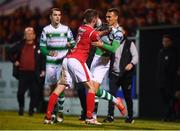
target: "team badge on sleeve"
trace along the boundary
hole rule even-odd
[[[72,39],[73,35],[71,31],[69,34]]]
[[[123,38],[123,33],[121,31],[117,31],[114,35],[114,39],[121,41]]]

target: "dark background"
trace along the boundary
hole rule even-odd
[[[158,52],[162,44],[162,38],[163,34],[167,34],[171,35],[175,46],[178,51],[179,54],[180,50],[180,26],[173,26],[175,27],[155,28],[141,28],[140,31],[140,38],[139,49],[140,49],[139,53],[140,61],[139,60],[140,71],[139,86],[140,84],[139,90],[140,88],[139,100],[140,104],[139,109],[139,116],[141,117],[156,118],[160,118],[162,115],[163,107],[160,94],[159,89],[156,84],[156,79],[157,59]]]

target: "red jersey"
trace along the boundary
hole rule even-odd
[[[77,44],[76,45],[71,51],[68,55],[67,57],[70,58],[75,58],[79,60],[80,61],[85,63],[88,57],[91,46],[91,42],[98,41],[100,38],[98,32],[93,29],[92,27],[85,25],[81,26],[80,26],[78,30],[78,33],[76,41]]]

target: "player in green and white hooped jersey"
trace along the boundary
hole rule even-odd
[[[60,23],[61,17],[61,11],[57,8],[52,8],[51,11],[50,18],[51,22],[52,23],[43,28],[43,29],[40,40],[40,47],[43,54],[46,55],[46,70],[45,87],[51,88],[50,89],[52,92],[56,86],[56,84],[59,79],[61,70],[61,66],[63,59],[66,55],[69,49],[73,47],[74,47],[75,43],[72,33],[69,27]],[[57,105],[58,105],[57,108],[54,109],[53,117],[52,118],[56,117],[56,116],[58,112],[57,121],[61,122],[64,120],[63,119],[59,117],[62,117],[64,99],[64,93],[60,94]]]
[[[110,33],[106,35],[101,37],[101,41],[104,43],[103,45],[96,49],[96,52],[91,65],[91,71],[93,75],[96,87],[100,86],[104,77],[109,70],[110,64],[110,55],[111,53],[115,53],[116,49],[120,46],[121,41],[124,39],[122,29],[119,25],[118,22],[118,15],[119,13],[117,9],[113,8],[111,9],[109,9],[106,14],[106,19],[109,26],[110,27],[112,28]],[[118,103],[118,102],[117,98],[113,96],[102,88],[99,88],[96,94],[98,97],[104,99],[109,100],[116,104]],[[98,100],[96,96],[96,98],[95,102],[94,118],[96,119],[97,110],[98,104]],[[121,111],[122,114],[126,112],[122,111]],[[94,44],[96,45],[95,42]]]

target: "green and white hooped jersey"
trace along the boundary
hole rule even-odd
[[[120,42],[123,40],[123,36],[122,29],[118,24],[116,27],[113,27],[111,32],[107,35],[101,37],[101,40],[105,43],[111,45],[112,45],[112,43],[114,40],[119,42],[119,46],[120,46]],[[108,52],[103,50],[99,48],[96,49],[96,54],[98,55],[109,56],[109,53]]]
[[[46,63],[57,64],[61,63],[63,58],[65,57],[68,51],[67,44],[68,43],[73,44],[75,43],[72,32],[71,31],[69,27],[65,25],[59,24],[60,25],[56,28],[54,28],[51,24],[47,26],[43,28],[43,29],[40,40],[40,46],[42,47],[46,47],[48,51],[56,51],[58,52],[58,56],[54,57],[52,57],[48,55],[46,57]]]

